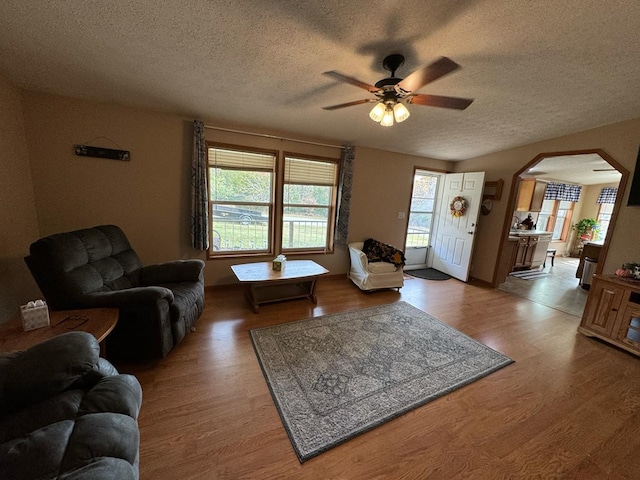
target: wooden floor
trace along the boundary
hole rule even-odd
[[[250,312],[240,288],[233,287],[208,291],[205,312],[192,333],[162,361],[147,365],[117,365],[123,371],[136,374],[143,387],[144,399],[139,421],[141,436],[140,467],[141,479],[472,479],[573,478],[577,479],[640,478],[640,359],[577,333],[578,318],[502,291],[465,284],[454,279],[437,282],[408,277],[401,292],[387,291],[365,294],[343,277],[320,279],[317,307],[305,299],[262,306],[259,315]],[[300,465],[278,415],[247,335],[249,329],[330,313],[401,301],[410,303],[515,360],[512,365],[363,434]]]

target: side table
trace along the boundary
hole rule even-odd
[[[118,308],[96,308],[92,309],[65,310],[61,311],[50,311],[50,326],[27,331],[23,330],[21,319],[16,319],[0,324],[0,353],[18,350],[24,350],[36,344],[60,334],[71,331],[83,331],[91,334],[100,342],[101,356],[106,356],[105,342],[104,341],[114,328],[118,320],[119,312]]]

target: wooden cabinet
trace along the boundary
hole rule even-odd
[[[519,185],[516,206],[516,211],[539,212],[541,211],[547,184],[544,182],[533,179],[521,179]]]
[[[510,237],[508,241],[504,244],[502,253],[499,260],[497,278],[499,282],[503,282],[509,274],[514,268],[515,261],[519,239]]]
[[[578,331],[588,336],[594,336],[635,354],[640,356],[640,281],[629,280],[607,275],[595,275],[590,289],[586,305]]]
[[[519,238],[517,244],[517,248],[514,262],[512,270],[518,269],[529,268],[532,266],[533,259],[538,241],[539,237],[534,235],[530,236],[524,236]]]
[[[534,250],[531,263],[531,268],[537,268],[544,264],[546,259],[547,254],[547,250],[551,241],[552,234],[540,234],[538,237],[537,243]]]

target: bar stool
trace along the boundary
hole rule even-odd
[[[547,257],[551,257],[551,266],[553,267],[556,254],[556,249],[547,249],[545,259],[543,263],[543,268],[547,267],[546,266],[546,259]]]

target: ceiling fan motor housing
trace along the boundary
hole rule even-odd
[[[399,54],[391,54],[384,58],[383,63],[383,68],[391,72],[391,76],[395,78],[395,73],[398,68],[404,64],[405,59],[403,55]]]
[[[386,105],[392,105],[398,102],[403,97],[395,86],[404,79],[395,76],[395,73],[398,68],[404,64],[405,59],[403,55],[399,54],[391,54],[384,58],[383,63],[383,68],[386,70],[391,72],[391,77],[385,78],[375,83],[376,87],[384,91],[377,95]]]

